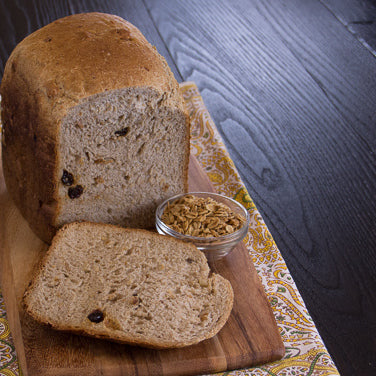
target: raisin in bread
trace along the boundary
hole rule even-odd
[[[166,62],[148,42],[137,28],[117,16],[97,13],[72,15],[56,21],[29,35],[13,51],[6,65],[1,85],[3,132],[2,143],[4,175],[9,193],[35,233],[49,243],[56,230],[65,223],[84,220],[109,223],[125,226],[146,228],[154,226],[154,210],[161,201],[170,196],[187,190],[187,178],[189,151],[189,121],[177,82]]]
[[[230,314],[233,302],[233,292],[229,281],[219,275],[210,273],[205,255],[193,245],[176,239],[145,230],[120,228],[112,225],[83,222],[67,224],[59,230],[24,296],[26,311],[38,321],[48,324],[53,328],[111,340],[119,342],[155,348],[175,348],[191,345],[214,336],[224,325]]]

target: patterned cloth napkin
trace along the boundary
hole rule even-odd
[[[286,349],[286,354],[282,360],[249,369],[231,371],[219,374],[223,376],[244,376],[255,375],[282,376],[303,375],[308,376],[339,375],[334,363],[329,354],[308,312],[296,286],[278,249],[261,216],[248,193],[226,149],[222,139],[205,106],[196,85],[191,82],[184,82],[180,86],[185,102],[191,118],[191,153],[194,154],[216,188],[217,192],[233,198],[242,203],[249,211],[251,219],[248,235],[244,241],[264,287],[276,319],[278,327]],[[19,369],[11,335],[9,329],[2,297],[0,292],[0,376],[21,375]]]
[[[243,376],[248,375],[276,375],[280,376],[299,375],[335,375],[339,374],[308,312],[296,286],[278,249],[261,216],[248,193],[228,153],[220,135],[205,106],[196,85],[191,82],[181,83],[181,90],[191,118],[191,151],[196,157],[214,185],[217,192],[233,198],[242,203],[249,211],[251,219],[248,235],[245,240],[249,253],[264,287],[276,319],[286,350],[286,354],[282,360],[254,368],[223,373],[221,375]]]

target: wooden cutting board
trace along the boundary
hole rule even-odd
[[[92,375],[190,375],[216,372],[247,367],[279,359],[284,355],[284,347],[269,304],[255,269],[242,242],[227,258],[210,264],[213,270],[231,281],[234,291],[234,306],[230,318],[218,335],[197,345],[175,350],[151,350],[112,343],[107,341],[54,331],[35,322],[25,314],[22,308],[21,299],[26,286],[29,281],[33,267],[48,247],[35,236],[10,199],[5,187],[1,169],[0,171],[0,238],[1,286],[5,301],[10,328],[13,336],[21,368],[25,376]],[[191,157],[189,169],[189,181],[190,191],[214,191],[212,185],[195,158]]]

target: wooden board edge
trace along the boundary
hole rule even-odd
[[[0,255],[1,259],[0,268],[0,284],[6,310],[7,319],[10,331],[17,355],[17,360],[23,376],[28,376],[27,364],[19,312],[14,285],[15,287],[12,265],[9,252],[7,252],[7,244],[8,240],[4,231],[4,226],[1,226],[0,231]],[[3,210],[0,217],[0,223],[5,223],[6,219]],[[0,196],[0,206],[5,207],[2,205],[2,200],[4,196],[4,192],[2,192]],[[2,176],[2,172],[0,168],[0,176]],[[7,278],[3,277],[7,274]]]
[[[14,280],[11,256],[6,250],[9,241],[4,231],[4,225],[0,230],[0,252],[3,260],[0,267],[0,282],[3,287],[4,300],[6,301],[7,312],[16,312],[8,317],[8,319],[11,331],[14,335],[14,341],[16,348],[19,363],[24,375],[32,374],[32,370],[28,373],[27,363],[24,346],[18,306],[16,297],[14,293]],[[247,354],[242,354],[242,358],[238,360],[235,367],[232,363],[228,363],[226,358],[222,367],[214,372],[222,372],[242,368],[255,367],[256,364],[264,364],[265,360],[259,363],[254,363],[250,366],[249,358],[254,358],[254,354],[251,353]],[[205,190],[215,192],[213,185],[195,157],[191,156],[190,161],[190,165],[197,170],[202,180],[200,184],[200,191]],[[263,359],[268,359],[268,362],[277,360],[283,357],[285,351],[282,340],[279,334],[280,346],[272,353],[265,352],[266,355],[262,354]],[[276,332],[279,333],[271,307],[264,290],[263,295],[276,328]],[[247,254],[245,256],[248,260],[250,268],[255,268],[248,253],[249,252],[243,242],[242,250]],[[7,193],[4,191],[0,193],[0,205],[4,207],[8,206],[3,202],[5,196],[9,197]],[[1,212],[0,219],[1,223],[6,223],[7,210]],[[59,374],[74,374],[72,369],[60,369]],[[45,375],[50,375],[54,374],[51,369],[47,369]],[[3,281],[3,277],[4,273],[8,273],[8,281]],[[192,375],[191,371],[186,373],[186,375]],[[166,375],[173,375],[173,373],[166,373]],[[263,289],[261,282],[258,285]],[[193,185],[193,190],[198,191]],[[0,166],[0,178],[2,172]],[[212,368],[209,372],[213,372]]]
[[[264,305],[267,306],[269,318],[271,322],[273,322],[275,338],[278,343],[275,350],[272,354],[266,353],[262,357],[270,362],[281,359],[285,354],[285,347],[281,336],[278,327],[272,308],[266,295],[265,289],[262,284],[247,248],[243,241],[237,246],[237,250],[243,254],[244,259],[246,259],[249,268],[252,269],[252,275],[257,275],[258,281],[257,285],[260,290],[260,294],[264,301]],[[200,189],[198,189],[194,183],[190,185],[189,190],[194,191],[203,190],[203,186],[205,187],[205,191],[216,193],[215,187],[201,166],[197,158],[191,154],[189,164],[189,168],[196,171],[200,176]],[[247,367],[247,360],[242,361],[240,360],[235,367]],[[208,262],[213,270],[217,269],[214,261],[214,263]],[[226,370],[230,370],[235,369],[229,364]],[[253,357],[254,353],[249,353],[248,356]],[[256,363],[254,364],[263,364],[261,363]]]

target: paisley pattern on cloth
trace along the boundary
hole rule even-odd
[[[233,198],[241,203],[248,209],[251,219],[248,235],[244,240],[252,260],[263,285],[275,316],[285,347],[286,353],[283,359],[272,363],[249,369],[226,372],[218,375],[234,376],[263,375],[276,376],[303,375],[308,376],[335,375],[339,374],[322,340],[279,251],[260,214],[248,193],[216,127],[210,116],[196,85],[192,82],[184,82],[180,87],[191,121],[191,151],[196,157],[213,184],[217,192]]]
[[[9,329],[8,322],[6,318],[6,314],[5,307],[2,295],[0,289],[0,376],[17,376],[22,374],[19,372],[19,368],[15,349],[12,337]]]
[[[283,259],[272,237],[240,178],[235,166],[228,153],[222,139],[205,106],[202,98],[195,84],[191,82],[187,82],[180,85],[181,90],[191,119],[191,152],[194,154],[216,188],[217,192],[233,198],[242,203],[249,211],[251,218],[248,236],[244,240],[252,260],[264,287],[275,316],[286,350],[285,356],[282,360],[249,369],[232,371],[218,374],[224,376],[248,376],[252,375],[273,376],[316,376],[339,375],[334,363],[329,354],[309,314]],[[21,376],[11,335],[9,329],[3,300],[0,289],[0,376]]]

